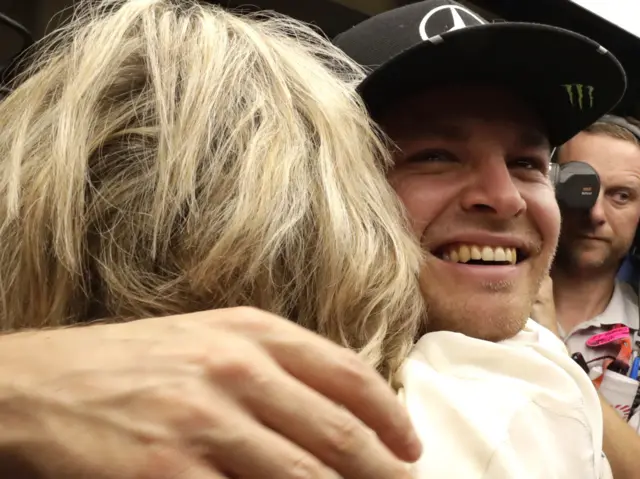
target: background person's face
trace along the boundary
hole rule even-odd
[[[626,140],[611,137],[601,133],[580,133],[561,148],[558,159],[561,164],[571,161],[582,161],[592,166],[600,176],[601,190],[595,206],[587,213],[568,209],[563,211],[563,222],[556,264],[563,269],[574,272],[594,272],[598,270],[616,270],[632,244],[640,216],[640,147]]]
[[[560,216],[553,189],[548,178],[550,148],[535,119],[526,107],[505,92],[468,88],[442,88],[400,104],[384,118],[383,127],[399,147],[395,167],[389,174],[389,179],[407,209],[416,235],[420,240],[427,257],[420,278],[429,314],[429,329],[457,331],[473,337],[496,341],[514,336],[524,325],[542,280],[547,273],[556,247],[560,226]]]

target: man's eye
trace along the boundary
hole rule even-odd
[[[548,164],[544,160],[537,158],[519,158],[510,162],[510,166],[523,169],[530,170],[535,170],[547,173],[549,168]]]
[[[628,191],[622,190],[618,190],[613,193],[613,197],[615,201],[622,204],[622,203],[626,203],[631,199],[631,195]]]
[[[407,161],[413,163],[428,163],[449,162],[456,161],[455,157],[450,153],[445,151],[433,150],[429,150],[427,151],[423,151],[411,156]]]

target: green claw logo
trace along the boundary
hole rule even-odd
[[[589,109],[594,106],[594,87],[590,85],[576,84],[565,84],[563,85],[568,95],[570,104],[575,107],[577,107],[581,110],[586,108]]]

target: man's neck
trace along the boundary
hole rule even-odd
[[[591,275],[586,272],[570,272],[554,269],[552,273],[555,306],[557,319],[565,334],[570,333],[576,326],[601,314],[607,307],[614,292],[616,271],[606,272],[601,271]]]

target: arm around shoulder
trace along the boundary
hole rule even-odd
[[[614,479],[638,479],[640,472],[640,438],[632,428],[628,425],[602,397],[599,398],[602,406],[604,427],[603,449],[611,466]]]

